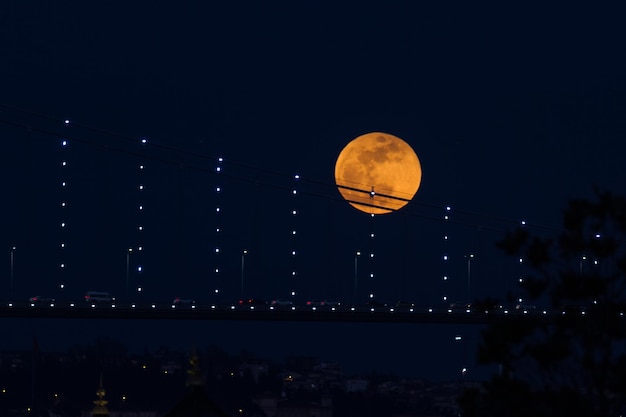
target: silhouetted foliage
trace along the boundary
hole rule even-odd
[[[547,305],[548,320],[522,320],[504,323],[495,322],[484,330],[478,350],[478,362],[485,364],[498,364],[501,371],[479,389],[466,390],[459,401],[465,416],[605,416],[620,416],[626,403],[626,255],[626,198],[597,190],[593,201],[571,200],[563,212],[563,231],[554,238],[532,236],[526,229],[520,228],[508,234],[497,246],[508,254],[519,258],[527,269],[523,271],[519,297],[527,303]]]

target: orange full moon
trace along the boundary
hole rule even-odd
[[[380,132],[372,132],[359,136],[348,143],[338,156],[335,166],[335,182],[342,197],[358,210],[372,214],[383,214],[395,211],[405,206],[414,196],[420,186],[422,174],[420,161],[410,145],[401,139],[391,134]]]

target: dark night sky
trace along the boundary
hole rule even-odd
[[[9,293],[9,251],[16,244],[14,294],[20,299],[39,293],[78,299],[88,289],[104,289],[125,296],[126,249],[140,242],[145,246],[141,279],[132,273],[131,285],[145,285],[145,299],[168,300],[178,295],[210,300],[215,286],[223,288],[218,302],[239,299],[240,255],[247,248],[245,294],[269,299],[287,296],[291,246],[298,246],[299,298],[351,299],[355,249],[365,250],[368,233],[375,229],[376,265],[377,280],[361,283],[362,299],[370,288],[385,302],[408,298],[421,304],[439,304],[444,293],[452,299],[465,297],[465,253],[477,254],[472,264],[472,294],[501,296],[513,283],[516,264],[493,249],[493,243],[523,218],[538,234],[557,230],[566,199],[591,196],[594,185],[622,193],[626,172],[624,161],[626,93],[622,14],[605,6],[579,7],[564,3],[549,7],[400,2],[342,5],[321,2],[204,4],[190,1],[83,2],[7,1],[0,4],[1,158],[5,195],[0,231],[6,264],[0,271],[2,294]],[[414,200],[399,212],[372,220],[342,202],[332,180],[335,159],[341,150],[354,137],[372,131],[386,131],[407,140],[421,159],[424,180]],[[207,340],[224,339],[228,328],[239,334],[268,332],[278,345],[256,346],[259,351],[317,351],[330,361],[333,355],[362,362],[389,352],[371,339],[401,345],[424,357],[449,348],[454,330],[415,326],[390,328],[353,326],[354,340],[363,340],[370,350],[354,355],[328,349],[327,340],[351,334],[338,326],[264,324],[206,323]],[[152,323],[130,323],[128,328],[156,329],[140,337],[154,345],[174,333],[183,345],[190,343],[179,327],[164,332]],[[28,343],[33,332],[51,332],[45,321],[22,326],[13,344]],[[220,279],[212,275],[217,225],[223,228]],[[298,208],[298,241],[290,239],[292,205]],[[297,203],[289,194],[294,172],[302,175]],[[417,360],[411,372],[442,376]],[[452,205],[454,224],[440,222],[446,204]],[[225,157],[223,176],[214,175],[217,155]],[[67,323],[72,332],[88,332],[86,323]],[[247,346],[247,338],[232,339],[233,350]],[[62,346],[51,333],[40,345]],[[140,197],[147,210],[139,216],[135,209]],[[288,330],[306,342],[288,342]],[[62,238],[69,244],[64,255],[57,248]],[[137,224],[146,225],[143,238],[136,235]],[[118,330],[132,344],[132,330]],[[69,148],[59,146],[62,137],[70,138]],[[147,189],[141,198],[136,189],[141,182]],[[70,204],[64,212],[58,208],[63,198]],[[61,219],[69,222],[66,231],[58,230]],[[64,192],[58,186],[63,178],[70,184]],[[57,268],[61,260],[68,262],[65,273]],[[448,285],[440,282],[443,273],[451,275]],[[445,252],[451,259],[445,267],[440,260]],[[213,190],[217,184],[224,188],[219,198]],[[141,137],[150,138],[147,147],[138,144]],[[139,175],[137,164],[145,162],[146,170]],[[409,369],[381,362],[380,367]],[[68,284],[62,295],[58,289],[60,282]]]

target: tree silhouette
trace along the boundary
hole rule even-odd
[[[519,298],[530,304],[547,305],[546,315],[540,313],[530,318],[526,315],[517,320],[494,321],[483,332],[477,355],[480,364],[498,364],[500,371],[478,389],[466,390],[459,400],[464,416],[495,416],[618,416],[624,411],[626,393],[626,198],[597,189],[593,200],[570,200],[563,214],[563,230],[555,237],[548,238],[531,235],[526,229],[520,228],[507,234],[498,246],[508,254],[519,257],[527,269],[521,278]]]

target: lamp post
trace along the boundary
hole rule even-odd
[[[130,255],[133,251],[133,249],[132,248],[128,248],[126,254],[126,297],[129,298],[129,286],[130,266]]]
[[[358,301],[357,295],[358,277],[358,259],[361,254],[360,250],[355,252],[354,263],[354,303],[356,304]]]
[[[584,274],[583,273],[583,262],[587,260],[587,257],[584,255],[583,255],[580,260],[580,268],[579,266],[580,271],[580,275]]]
[[[242,300],[244,296],[244,281],[245,261],[245,256],[248,252],[244,249],[242,252],[241,259],[241,296]]]
[[[455,342],[458,342],[462,344],[462,365],[460,370],[461,378],[464,379],[468,371],[467,354],[467,337],[462,335],[456,335],[454,338]]]
[[[474,257],[474,254],[468,254],[470,255],[466,255],[467,261],[467,302],[469,305],[471,298],[470,298],[471,278],[471,261]]]
[[[10,253],[10,293],[11,297],[13,296],[14,284],[14,253],[16,249],[16,246],[12,246]]]

